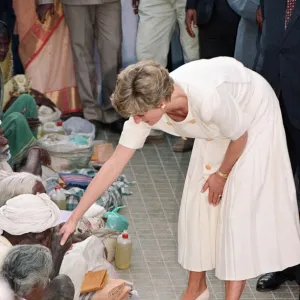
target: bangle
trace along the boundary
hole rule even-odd
[[[228,177],[228,174],[220,172],[221,171],[217,171],[217,174],[221,177],[225,179],[229,178]]]

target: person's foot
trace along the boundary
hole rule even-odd
[[[207,288],[207,287],[205,288],[199,289],[190,289],[188,288],[184,293],[181,298],[181,300],[197,300],[199,299],[204,300],[208,300],[209,298],[209,292]]]
[[[294,280],[293,276],[284,271],[282,271],[278,272],[268,273],[263,275],[258,279],[256,287],[257,291],[262,292],[266,292],[275,290],[279,288],[284,283],[288,280]]]
[[[97,128],[98,129],[102,127],[102,123],[100,121],[96,120],[87,120],[94,125],[97,132]]]
[[[110,130],[116,133],[121,133],[123,130],[124,123],[126,122],[126,119],[122,118],[110,124],[109,125]]]
[[[146,143],[154,143],[161,142],[164,138],[164,133],[163,131],[155,130],[152,129],[149,135],[146,140]]]
[[[174,145],[173,146],[173,151],[176,152],[187,152],[192,150],[193,148],[194,143],[194,139],[190,139],[183,140],[182,138],[178,138]]]

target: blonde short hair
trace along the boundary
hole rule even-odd
[[[173,81],[167,70],[157,63],[153,61],[142,61],[129,66],[120,73],[118,77],[115,90],[111,98],[113,105],[121,116],[128,117],[144,113],[151,109],[157,107],[162,100],[170,101],[173,90]]]

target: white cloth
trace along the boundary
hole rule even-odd
[[[6,281],[1,277],[0,278],[0,300],[14,300],[15,298],[13,291],[11,289]]]
[[[107,269],[107,263],[104,258],[105,257],[104,250],[104,245],[100,239],[94,236],[92,236],[84,241],[73,245],[71,250],[67,252],[65,256],[60,270],[60,274],[66,275],[70,277],[75,287],[75,295],[74,300],[79,300],[81,286],[85,275],[89,271]],[[113,279],[113,275],[110,270],[110,275]],[[74,266],[76,266],[76,270],[74,270]]]
[[[60,211],[56,204],[52,201],[48,195],[44,194],[33,195],[31,194],[25,194],[13,198],[7,201],[5,205],[0,208],[0,235],[4,231],[12,235],[20,235],[28,233],[39,233],[56,226],[58,224],[60,217]]]
[[[261,76],[246,68],[242,64],[231,58],[221,57],[209,60],[201,60],[184,65],[171,73],[171,78],[184,90],[188,97],[189,111],[185,121],[175,122],[164,116],[153,128],[162,130],[171,134],[196,138],[183,192],[179,217],[179,263],[186,269],[193,271],[204,271],[216,268],[216,276],[223,280],[242,280],[252,278],[264,273],[278,271],[300,263],[300,236],[299,221],[294,181],[288,154],[281,114],[277,98],[271,87]],[[248,130],[248,140],[245,150],[233,168],[225,186],[221,204],[215,208],[208,204],[208,193],[202,194],[201,190],[208,176],[217,171],[221,164],[230,141],[237,139]],[[125,125],[119,143],[134,150],[142,147],[151,127],[144,123],[136,124],[131,118]]]
[[[0,171],[4,171],[8,172],[13,173],[13,171],[9,164],[5,161],[1,161],[3,162],[0,162]]]
[[[1,270],[4,261],[8,253],[13,246],[11,244],[7,239],[2,236],[0,236],[0,268]]]
[[[46,106],[42,105],[38,110],[38,114],[40,122],[43,124],[47,123],[48,122],[55,122],[60,120],[62,112],[58,109],[56,107],[54,112],[51,108],[50,108]]]

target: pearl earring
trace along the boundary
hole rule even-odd
[[[161,108],[165,113],[166,104],[162,104],[161,107]]]

